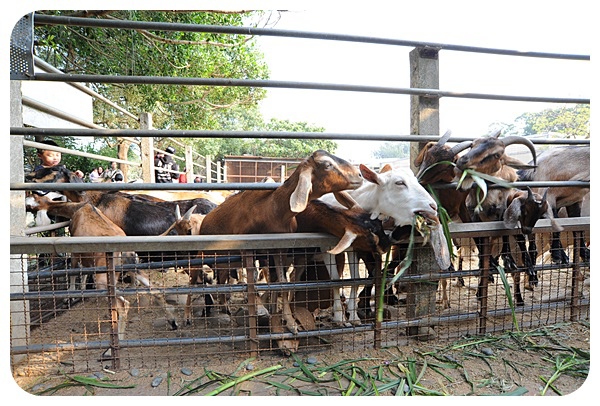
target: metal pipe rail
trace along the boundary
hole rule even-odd
[[[121,29],[171,31],[204,32],[228,34],[274,36],[279,37],[317,39],[334,41],[353,42],[411,47],[419,47],[437,50],[446,50],[515,56],[575,60],[590,60],[590,56],[573,54],[536,52],[511,50],[482,47],[476,47],[428,42],[404,40],[376,37],[329,33],[249,27],[220,26],[191,24],[117,20],[97,19],[76,17],[54,16],[35,14],[33,20],[35,25],[46,24],[74,26],[113,28]]]
[[[304,89],[394,94],[415,95],[429,97],[444,97],[478,99],[554,103],[590,104],[590,98],[565,98],[505,95],[465,92],[444,91],[437,89],[405,88],[381,86],[357,85],[311,82],[242,79],[171,77],[147,76],[119,76],[75,74],[62,74],[38,73],[33,75],[32,79],[42,81],[77,82],[96,83],[145,84],[179,85],[190,86],[227,86],[273,88]]]
[[[76,191],[99,190],[111,191],[128,190],[179,190],[193,191],[216,190],[270,190],[279,187],[282,183],[263,183],[259,182],[239,183],[220,183],[164,184],[142,183],[121,183],[117,184],[105,183],[37,183],[18,182],[10,184],[10,191],[22,190],[27,191]],[[515,188],[535,187],[573,187],[590,188],[590,181],[519,181],[505,184]],[[457,186],[457,182],[446,184],[436,184],[430,185],[435,189],[455,189]],[[503,185],[493,184],[489,184],[488,189],[503,188]]]
[[[440,140],[441,135],[403,135],[347,133],[313,132],[267,131],[256,132],[252,131],[191,130],[146,130],[124,129],[101,129],[43,128],[19,127],[10,127],[10,135],[52,136],[101,137],[156,137],[158,133],[161,137],[182,138],[252,138],[277,139],[317,139],[350,140],[391,141],[423,142]],[[531,138],[530,141],[534,144],[575,145],[590,145],[590,139],[577,139]],[[452,136],[447,141],[452,142],[471,141],[479,137],[462,137]]]

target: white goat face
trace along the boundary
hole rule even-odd
[[[435,224],[439,222],[436,203],[429,193],[420,185],[416,177],[409,168],[397,168],[390,171],[377,174],[373,172],[376,176],[377,192],[378,198],[377,197],[378,204],[376,210],[372,211],[372,218],[381,217],[388,217],[393,218],[396,226],[412,225],[415,215],[419,214]],[[371,177],[367,176],[363,173],[364,178],[371,182]]]

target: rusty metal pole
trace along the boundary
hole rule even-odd
[[[573,264],[571,282],[571,292],[570,315],[570,320],[575,321],[579,320],[581,313],[581,292],[580,285],[583,281],[583,276],[580,270],[579,252],[581,247],[580,248],[581,235],[584,231],[578,231],[573,233],[574,234],[573,249]]]
[[[488,304],[488,287],[490,271],[491,241],[491,237],[481,237],[481,251],[480,255],[482,266],[477,294],[479,301],[479,334],[486,334],[486,328]]]
[[[110,340],[112,368],[116,370],[120,369],[120,353],[118,313],[117,306],[116,285],[117,279],[115,270],[113,253],[108,252],[105,254],[106,260],[106,265],[108,284],[108,290],[109,308],[111,316],[111,321]]]

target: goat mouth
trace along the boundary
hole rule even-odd
[[[423,221],[427,226],[432,227],[437,226],[439,223],[439,218],[436,213],[423,211],[422,211],[415,213],[416,218],[420,217],[424,220]]]

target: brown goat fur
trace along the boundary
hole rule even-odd
[[[359,170],[346,161],[319,149],[301,162],[289,178],[274,190],[246,190],[231,196],[205,217],[201,229],[202,235],[219,234],[254,234],[295,232],[297,228],[296,215],[304,210],[309,201],[331,192],[340,192],[350,189],[356,189],[363,183]],[[295,334],[299,328],[292,315],[287,294],[282,294],[283,307],[282,314],[288,329]],[[286,267],[283,253],[274,254],[279,283],[286,281],[285,271]],[[255,269],[250,257],[246,269]]]

